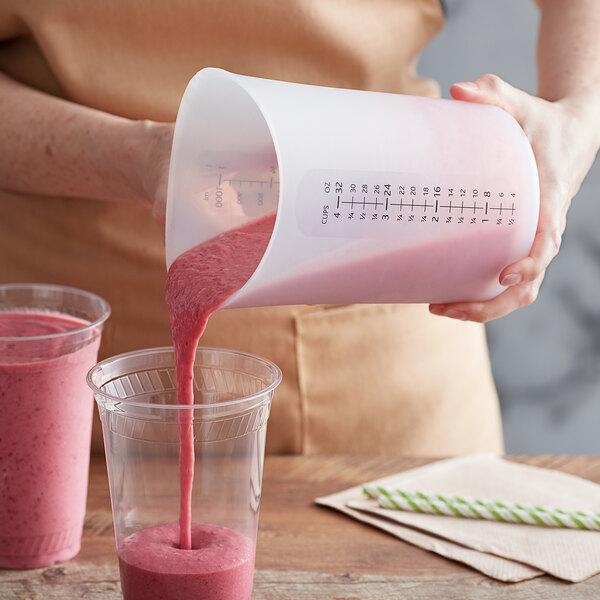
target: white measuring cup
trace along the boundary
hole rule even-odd
[[[197,73],[188,85],[177,114],[169,178],[166,223],[166,250],[168,267],[183,252],[204,241],[275,211],[277,215],[271,239],[260,263],[248,282],[226,302],[225,308],[305,303],[440,302],[486,300],[500,293],[499,274],[505,266],[527,255],[533,242],[539,211],[539,183],[533,152],[523,131],[512,117],[497,107],[449,100],[311,86],[238,75],[208,67]]]

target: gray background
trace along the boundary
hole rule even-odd
[[[600,368],[600,239],[596,232],[600,217],[598,202],[600,186],[600,161],[597,160],[570,209],[561,251],[550,267],[536,302],[488,325],[487,331],[494,374],[501,401],[507,452],[529,454],[549,453],[600,454]],[[469,80],[487,72],[492,72],[525,91],[535,94],[536,84],[535,54],[539,12],[533,0],[450,0],[448,20],[443,31],[424,53],[419,64],[419,72],[440,82],[443,96],[448,97],[448,89],[452,82]]]

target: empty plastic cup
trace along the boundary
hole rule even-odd
[[[98,403],[103,430],[122,588],[125,600],[249,600],[251,595],[267,421],[273,392],[281,380],[280,370],[267,360],[247,354],[223,349],[201,348],[197,350],[194,369],[195,401],[194,406],[177,404],[174,352],[172,348],[158,348],[129,353],[103,361],[90,371],[88,379]],[[179,442],[178,427],[182,414],[193,413],[195,464],[192,500],[192,550],[179,548]]]
[[[0,285],[0,568],[37,568],[70,559],[79,552],[86,504],[93,407],[93,396],[86,384],[86,374],[96,361],[102,326],[110,312],[109,305],[98,296],[81,290],[59,286],[35,284]]]

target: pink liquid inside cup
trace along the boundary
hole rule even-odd
[[[252,592],[254,561],[254,543],[247,537],[231,529],[214,525],[193,523],[191,528],[192,550],[179,549],[179,528],[177,524],[168,524],[141,530],[129,536],[122,543],[119,557],[123,595],[128,600],[184,600],[189,599],[232,600],[249,600]]]
[[[0,339],[0,568],[32,568],[48,566],[71,558],[79,552],[86,504],[93,405],[93,398],[85,379],[87,370],[96,362],[100,336],[93,333],[73,345],[73,335],[14,342]],[[1,311],[0,316],[0,337],[43,336],[77,330],[89,323],[65,315],[43,312]]]

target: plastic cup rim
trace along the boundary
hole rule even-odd
[[[241,356],[258,361],[269,367],[273,375],[273,381],[265,388],[257,392],[232,400],[222,402],[195,404],[190,405],[184,404],[150,405],[146,402],[140,402],[112,395],[99,388],[93,381],[94,375],[104,367],[118,360],[135,356],[140,357],[145,355],[167,353],[174,354],[174,347],[170,346],[158,347],[132,351],[116,355],[99,362],[88,371],[86,378],[87,385],[92,389],[95,397],[100,396],[106,399],[123,405],[164,410],[201,410],[219,407],[230,407],[257,399],[263,396],[272,394],[275,389],[280,383],[282,379],[282,373],[279,367],[269,360],[254,354],[241,351],[216,347],[200,346],[195,350],[213,351]],[[150,392],[134,396],[140,398],[156,393]]]
[[[46,290],[63,291],[70,292],[89,297],[99,302],[102,307],[102,313],[100,317],[84,326],[73,329],[63,332],[30,336],[0,336],[0,342],[14,342],[37,341],[61,338],[83,333],[97,328],[107,320],[111,313],[111,308],[109,303],[97,294],[78,288],[54,284],[48,284],[30,283],[18,284],[0,284],[0,290],[9,290],[42,288]],[[8,312],[15,309],[24,308],[16,306],[6,311],[0,308],[0,312]]]

